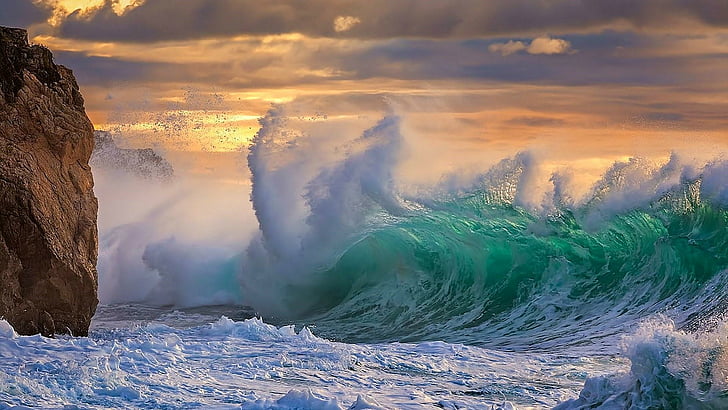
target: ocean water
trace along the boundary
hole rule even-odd
[[[217,316],[214,307],[201,312],[160,311],[139,306],[103,307],[89,338],[67,338],[17,337],[5,323],[2,336],[3,374],[0,400],[11,405],[62,407],[71,404],[79,407],[218,408],[410,408],[439,406],[447,408],[482,408],[518,406],[550,406],[577,394],[585,374],[625,365],[609,358],[585,359],[548,354],[513,353],[445,342],[355,344],[333,342],[317,337],[308,329],[297,330],[290,326],[278,328],[257,319],[234,320]],[[129,314],[142,322],[128,320],[126,324],[118,318],[118,310]]]
[[[546,189],[539,188],[534,156],[524,151],[465,181],[445,178],[422,189],[403,189],[396,172],[405,142],[397,115],[390,115],[343,145],[329,150],[325,138],[297,131],[279,106],[266,115],[245,160],[250,171],[249,209],[231,207],[227,200],[200,202],[199,189],[159,187],[153,181],[106,185],[103,168],[95,169],[102,212],[99,271],[101,304],[88,338],[18,336],[6,322],[0,322],[0,408],[19,406],[57,408],[172,408],[325,409],[409,408],[728,409],[728,329],[726,325],[728,264],[728,162],[718,159],[702,163],[676,154],[661,162],[637,158],[615,163],[581,196],[567,173],[549,174]],[[128,195],[142,191],[127,219],[104,215],[104,204],[113,202],[115,192]],[[189,229],[202,212],[204,229]],[[232,227],[238,219],[248,222],[248,230]],[[145,211],[142,204],[157,198]]]

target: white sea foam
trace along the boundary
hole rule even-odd
[[[319,270],[335,262],[337,253],[343,249],[342,244],[352,240],[374,213],[384,209],[390,216],[400,213],[401,206],[394,187],[393,169],[397,165],[402,138],[399,128],[399,119],[393,115],[385,117],[373,127],[354,137],[344,138],[339,143],[342,153],[336,161],[322,161],[319,154],[320,148],[310,143],[291,141],[291,132],[285,119],[285,109],[276,106],[261,122],[262,126],[255,139],[248,158],[253,183],[251,199],[260,227],[260,234],[247,248],[242,264],[241,284],[243,288],[244,302],[267,314],[293,316],[292,307],[300,312],[307,310],[307,300],[296,299],[295,306],[280,304],[286,296],[278,292],[288,285],[309,281],[308,273]]]
[[[6,322],[0,321],[0,352],[0,408],[23,406],[98,408],[148,408],[171,407],[307,409],[359,409],[440,407],[449,408],[524,408],[550,406],[575,395],[586,372],[601,374],[615,368],[613,364],[543,355],[508,353],[445,343],[354,345],[333,342],[317,337],[307,329],[296,332],[291,325],[278,328],[257,319],[235,321],[222,317],[208,325],[184,329],[173,328],[158,320],[151,324],[127,329],[108,328],[97,322],[89,338],[45,338],[41,336],[16,336]]]

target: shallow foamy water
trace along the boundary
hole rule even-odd
[[[39,336],[17,336],[4,321],[0,335],[0,400],[5,406],[58,407],[72,405],[81,408],[203,408],[413,408],[437,406],[447,408],[486,408],[506,406],[545,408],[578,395],[587,377],[627,369],[627,361],[605,357],[585,358],[562,355],[502,352],[475,347],[441,342],[369,344],[350,344],[326,341],[305,328],[297,332],[293,326],[276,327],[254,318],[235,321],[224,316],[202,324],[215,313],[211,309],[186,312],[136,306],[102,307],[88,338],[65,337],[50,339]],[[124,323],[114,318],[114,312],[126,316]],[[229,308],[227,313],[241,313],[241,309]]]

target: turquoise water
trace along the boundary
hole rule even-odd
[[[609,214],[598,197],[577,208],[556,208],[547,214],[534,214],[504,201],[486,189],[416,207],[353,238],[331,265],[316,274],[317,279],[288,290],[289,303],[300,306],[308,302],[309,310],[296,319],[315,324],[320,335],[356,342],[440,340],[520,351],[559,349],[587,344],[607,351],[614,342],[608,336],[617,335],[654,313],[671,314],[682,327],[708,312],[723,311],[728,271],[728,209],[700,197],[700,179],[681,183],[640,207]]]

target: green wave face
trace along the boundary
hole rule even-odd
[[[723,292],[728,282],[728,160],[698,165],[675,154],[663,165],[640,159],[613,163],[585,201],[575,201],[570,195],[568,175],[554,174],[542,204],[533,204],[541,181],[537,158],[526,152],[501,161],[481,175],[468,191],[453,191],[462,176],[453,175],[440,186],[430,187],[423,198],[403,198],[395,177],[404,140],[397,115],[389,114],[342,148],[342,156],[321,166],[316,145],[291,144],[283,108],[275,108],[263,119],[248,156],[252,185],[251,198],[261,231],[241,259],[244,301],[270,317],[315,326],[317,335],[354,342],[445,340],[509,349],[537,350],[585,345],[592,352],[616,347],[613,338],[652,314],[665,313],[681,326],[694,327],[723,313]]]
[[[318,334],[356,342],[444,340],[519,350],[592,344],[617,333],[641,318],[659,312],[673,312],[685,322],[702,312],[719,310],[722,292],[728,282],[728,209],[700,199],[694,186],[680,191],[672,192],[642,208],[609,213],[593,201],[577,209],[560,209],[543,218],[497,199],[487,189],[425,206],[370,230],[345,249],[332,267],[321,272],[311,284],[290,289],[295,298],[314,301],[304,320],[316,325]]]

